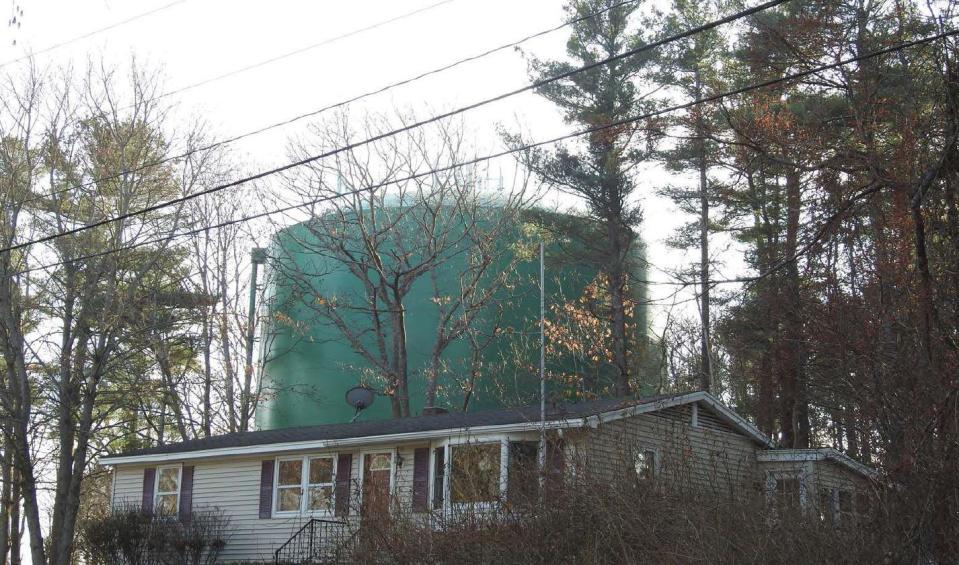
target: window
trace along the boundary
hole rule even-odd
[[[331,512],[333,508],[335,456],[307,456],[277,460],[275,506],[277,513]]]
[[[773,491],[776,505],[783,509],[800,507],[802,502],[802,482],[799,473],[782,473],[774,476],[775,483]]]
[[[332,457],[314,457],[309,459],[309,469],[307,490],[308,496],[306,510],[328,512],[332,510],[332,506],[334,487],[334,463]]]
[[[280,460],[278,464],[277,498],[277,503],[276,507],[278,512],[294,512],[299,511],[301,507],[302,491],[302,473],[303,463],[302,459],[297,459],[293,460]]]
[[[433,502],[433,509],[439,509],[443,507],[444,497],[445,463],[445,447],[438,447],[434,449]]]
[[[656,473],[656,452],[651,449],[642,449],[637,451],[634,457],[634,465],[637,478],[644,481],[653,479]]]
[[[827,522],[832,522],[835,517],[835,513],[833,501],[833,489],[829,488],[820,488],[819,492],[818,511],[820,520]]]
[[[841,489],[837,489],[836,500],[837,500],[836,505],[837,511],[841,517],[845,517],[850,516],[853,512],[853,499],[852,494],[847,490]]]
[[[455,445],[451,447],[450,499],[453,504],[491,503],[496,501],[500,494],[501,456],[501,443],[491,444],[473,444]]]
[[[168,467],[161,467],[157,470],[157,474],[154,504],[155,511],[158,516],[165,517],[172,517],[177,515],[179,507],[179,491],[181,479],[181,466],[170,466]]]
[[[533,504],[538,496],[539,478],[539,468],[538,463],[539,445],[535,442],[509,442],[509,456],[507,476],[507,499],[511,504],[524,505]]]

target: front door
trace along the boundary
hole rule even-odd
[[[385,519],[389,517],[390,501],[390,487],[392,472],[393,455],[390,451],[380,453],[368,453],[363,455],[363,482],[362,505],[362,516],[366,519]]]

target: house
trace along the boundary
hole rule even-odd
[[[540,407],[422,416],[410,418],[238,433],[165,445],[104,458],[102,462],[115,468],[112,504],[139,503],[161,515],[188,517],[195,507],[219,507],[230,518],[232,535],[222,555],[225,560],[272,560],[275,552],[315,518],[352,522],[392,512],[431,513],[495,504],[521,495],[526,480],[519,469],[537,461],[542,429],[547,436],[545,466],[562,475],[589,473],[603,480],[634,472],[639,481],[670,477],[697,488],[724,493],[760,488],[822,512],[837,514],[847,511],[856,494],[865,490],[875,472],[832,449],[778,449],[754,426],[705,391],[679,395],[593,401],[549,408],[545,421],[540,421]]]

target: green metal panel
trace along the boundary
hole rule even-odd
[[[332,259],[321,257],[309,249],[311,231],[305,223],[279,231],[274,240],[264,335],[265,366],[263,373],[265,396],[258,409],[257,420],[261,430],[349,421],[355,415],[343,398],[348,389],[362,382],[375,383],[368,364],[329,322],[318,317],[308,304],[318,296],[342,296],[363,291],[358,279]],[[501,294],[502,317],[497,318],[502,329],[483,352],[484,377],[479,380],[469,403],[469,410],[532,403],[538,398],[538,368],[539,266],[535,252],[515,266],[517,284]],[[410,372],[409,385],[411,412],[417,414],[422,410],[426,380],[421,376],[435,339],[438,315],[430,279],[423,276],[412,288],[404,303],[407,313],[407,338]],[[464,394],[458,382],[466,373],[471,353],[467,343],[457,341],[446,350],[443,358],[447,367],[440,379],[440,394],[437,405],[461,411]],[[552,266],[547,262],[546,302],[578,296],[595,275],[595,269],[574,265]],[[466,260],[465,254],[457,257],[439,274],[439,287],[445,292],[454,292]],[[389,418],[392,410],[389,398],[381,397],[360,416],[365,420]],[[519,252],[526,257],[519,245],[521,231],[518,226],[514,237],[500,243],[510,253]],[[492,330],[494,316],[490,315],[476,321],[480,330]],[[319,274],[306,280],[292,274],[304,272]],[[642,319],[637,327],[646,327]]]

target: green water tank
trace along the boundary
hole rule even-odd
[[[317,250],[314,226],[308,221],[279,231],[273,238],[268,265],[266,302],[260,308],[265,321],[261,337],[263,360],[263,393],[256,417],[260,430],[351,421],[355,414],[344,398],[347,390],[362,383],[382,392],[383,382],[372,365],[363,357],[328,317],[319,314],[314,301],[363,295],[365,290],[360,280],[335,258]],[[495,306],[474,320],[473,327],[488,341],[481,350],[479,365],[467,340],[456,340],[443,352],[437,406],[456,411],[522,405],[537,401],[539,393],[539,266],[537,245],[542,235],[529,226],[541,225],[548,213],[528,212],[497,241],[502,259],[490,272],[511,269],[510,283],[497,291]],[[434,345],[439,317],[435,287],[441,295],[458,292],[460,277],[467,265],[468,253],[454,254],[433,276],[422,276],[413,284],[405,298],[410,404],[411,414],[418,415],[424,406],[426,383],[424,372]],[[585,288],[596,278],[597,269],[576,261],[561,242],[553,241],[546,246],[546,307],[580,298]],[[359,416],[363,420],[392,418],[391,399],[381,396]],[[348,310],[342,317],[355,330],[369,327],[369,316]],[[641,305],[634,313],[634,327],[645,335],[645,309]],[[640,284],[629,287],[640,305],[646,290]],[[373,345],[374,331],[361,335],[367,346]],[[555,360],[547,359],[547,367],[555,370]],[[566,371],[575,371],[577,367],[561,367]],[[643,261],[635,261],[637,271]]]

